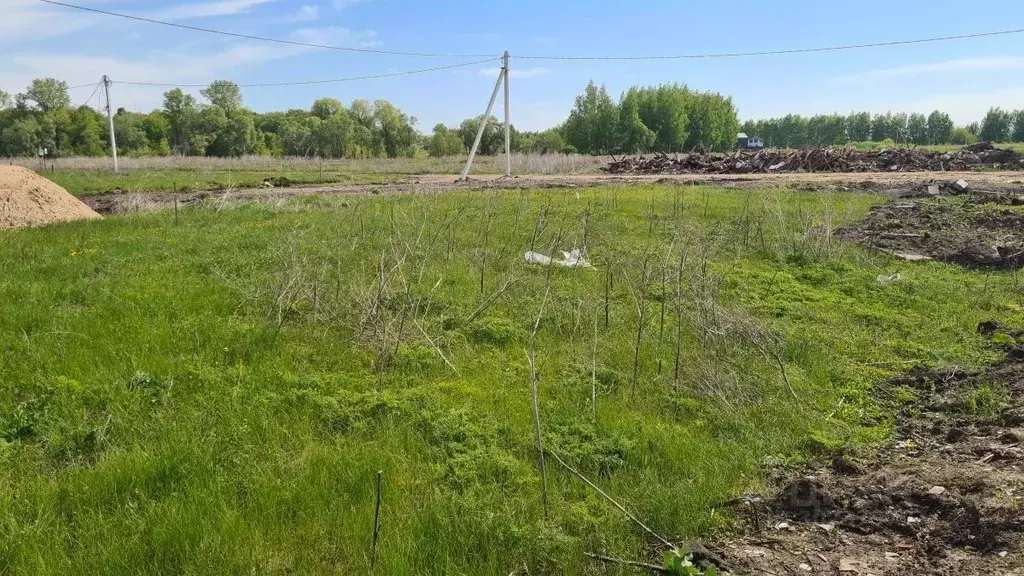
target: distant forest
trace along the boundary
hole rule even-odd
[[[839,145],[848,142],[886,142],[917,145],[970,144],[981,140],[997,142],[1024,142],[1024,110],[1006,111],[1000,108],[991,108],[980,123],[976,122],[966,126],[956,127],[948,114],[937,110],[928,115],[899,113],[871,114],[867,112],[852,113],[846,116],[838,114],[810,116],[788,115],[784,117],[753,121],[748,119],[742,126],[742,130],[749,135],[764,137],[766,146],[795,148],[818,145]]]
[[[982,122],[956,128],[947,114],[937,111],[927,115],[853,113],[849,115],[790,116],[740,123],[732,99],[714,92],[698,92],[678,84],[630,88],[615,102],[604,87],[591,82],[576,99],[565,123],[541,132],[511,131],[512,150],[521,152],[603,154],[684,151],[696,148],[723,150],[733,147],[738,130],[763,137],[769,146],[794,147],[867,141],[925,144],[965,144],[980,140],[1024,142],[1024,111],[990,110]],[[435,125],[429,135],[417,130],[417,120],[385,100],[354,100],[347,106],[334,98],[318,98],[310,108],[258,113],[245,107],[239,85],[218,79],[200,91],[201,101],[177,88],[165,92],[162,107],[147,114],[118,109],[114,117],[114,130],[119,152],[126,155],[242,156],[257,155],[351,158],[465,155],[474,140],[481,117],[468,118],[458,126]],[[106,116],[91,106],[73,107],[66,82],[47,77],[35,80],[22,92],[13,96],[0,90],[0,156],[30,156],[45,148],[50,156],[98,156],[110,153]],[[503,127],[492,117],[481,141],[480,154],[496,154],[504,149]]]

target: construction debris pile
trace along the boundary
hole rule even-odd
[[[849,147],[818,147],[799,150],[764,149],[757,151],[739,151],[729,154],[696,152],[671,156],[661,153],[652,156],[627,157],[610,162],[604,170],[612,174],[737,174],[783,172],[907,172],[930,171],[1015,170],[1024,169],[1024,154],[1008,149],[997,149],[988,141],[961,148],[954,152],[931,151],[919,148],[889,148],[870,151],[862,151]]]

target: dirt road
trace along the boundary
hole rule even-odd
[[[456,175],[430,175],[412,176],[394,183],[382,185],[326,185],[279,188],[256,188],[214,191],[171,193],[163,192],[105,193],[81,198],[85,203],[98,212],[107,213],[161,208],[173,205],[176,197],[182,205],[205,200],[271,200],[304,195],[408,194],[474,190],[576,188],[615,185],[627,186],[651,184],[710,185],[729,188],[770,188],[781,187],[810,190],[831,190],[869,192],[897,192],[932,181],[949,182],[964,179],[976,190],[1018,193],[1024,194],[1024,171],[1000,172],[962,172],[870,173],[807,173],[732,175],[708,175],[692,174],[663,176],[590,174],[578,175],[533,175],[508,178],[494,175],[473,176],[468,182],[456,182]]]

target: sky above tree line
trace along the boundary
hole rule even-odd
[[[1024,3],[1014,0],[991,0],[976,9],[954,0],[863,0],[854,5],[797,0],[744,4],[655,0],[625,5],[605,0],[553,2],[523,0],[513,3],[392,0],[221,0],[186,2],[159,0],[77,0],[82,5],[196,26],[318,43],[385,50],[499,54],[506,49],[515,55],[636,55],[752,51],[873,42],[1024,28]],[[678,82],[732,96],[742,119],[857,110],[907,112],[947,111],[958,125],[980,120],[989,107],[1024,108],[1024,34],[951,42],[851,51],[720,60],[566,61],[512,59],[513,121],[523,130],[540,130],[563,122],[589,79],[605,84],[614,98],[630,86]],[[0,0],[0,50],[6,57],[0,72],[0,89],[20,93],[33,78],[53,76],[74,85],[96,82],[105,73],[116,81],[203,84],[219,77],[245,83],[303,81],[387,73],[472,61],[338,52],[233,39],[74,11],[29,0]],[[497,62],[419,75],[345,83],[244,89],[245,105],[257,111],[304,108],[323,95],[343,100],[385,98],[418,119],[421,132],[440,122],[457,126],[464,118],[482,113],[497,73]],[[167,87],[113,86],[114,106],[145,112],[159,107]],[[91,87],[72,91],[73,103],[82,103],[90,96]]]

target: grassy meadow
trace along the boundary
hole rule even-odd
[[[909,264],[842,243],[832,233],[883,199],[854,194],[654,186],[407,196],[303,197],[284,202],[202,206],[114,217],[0,234],[0,574],[287,574],[629,574],[629,569],[596,564],[584,552],[658,561],[657,543],[584,483],[547,457],[545,507],[535,442],[531,382],[536,375],[542,443],[627,507],[655,531],[675,541],[729,530],[731,518],[716,505],[762,485],[765,467],[825,457],[840,446],[879,443],[891,432],[892,410],[876,383],[916,362],[973,365],[990,359],[990,349],[974,331],[979,319],[1021,323],[1021,294],[1016,273],[971,271],[935,262]],[[523,252],[557,253],[583,247],[594,270],[527,265]],[[381,529],[376,559],[371,551],[377,471],[382,471]],[[903,279],[883,285],[875,277],[897,271]]]
[[[385,159],[324,159],[292,157],[247,156],[238,158],[168,157],[126,157],[119,160],[120,174],[112,174],[112,159],[104,157],[82,157],[60,158],[41,164],[38,158],[13,158],[5,161],[38,171],[76,196],[88,196],[118,189],[128,192],[157,192],[181,190],[220,190],[236,188],[259,188],[267,179],[277,186],[331,184],[383,184],[418,174],[460,174],[466,162],[466,156],[435,158],[422,157]],[[514,172],[521,174],[568,174],[597,172],[598,168],[606,164],[608,157],[579,155],[515,153],[512,158]],[[474,160],[473,174],[503,174],[505,169],[505,156],[479,156]]]

